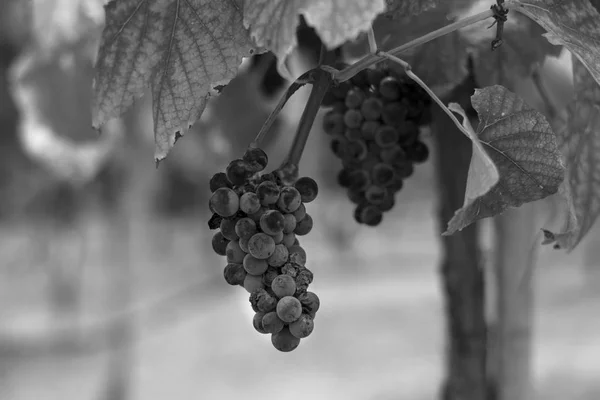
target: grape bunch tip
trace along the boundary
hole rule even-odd
[[[301,177],[291,184],[284,183],[277,172],[260,174],[267,168],[268,158],[262,148],[250,147],[241,158],[231,161],[225,171],[214,174],[209,183],[212,194],[209,201],[209,208],[213,214],[208,222],[209,228],[217,231],[212,237],[212,247],[216,254],[226,257],[227,264],[224,269],[224,279],[230,285],[243,287],[250,295],[249,300],[254,312],[253,325],[257,332],[270,335],[272,344],[278,351],[287,352],[295,350],[302,340],[313,332],[315,315],[320,305],[319,297],[308,289],[313,280],[313,274],[306,266],[307,256],[298,239],[312,230],[313,220],[306,210],[305,204],[314,201],[318,194],[318,184],[310,177]]]

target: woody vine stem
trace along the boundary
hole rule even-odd
[[[328,65],[329,63],[322,57],[318,67],[304,74],[290,85],[276,107],[270,115],[250,147],[258,147],[270,128],[277,115],[291,96],[302,86],[307,83],[312,83],[312,90],[296,132],[295,138],[288,156],[280,168],[288,178],[292,179],[298,172],[298,164],[324,94],[330,85],[347,81],[361,71],[370,67],[382,61],[387,60],[400,64],[405,70],[410,78],[416,81],[449,116],[460,130],[466,134],[465,129],[453,114],[424,82],[411,71],[409,65],[397,57],[401,53],[458,30],[493,17],[497,26],[497,34],[492,44],[492,51],[501,45],[501,35],[508,10],[523,7],[517,0],[497,0],[496,4],[492,5],[489,10],[458,20],[443,27],[385,52],[376,49],[372,34],[369,38],[371,53],[344,69],[338,70]]]

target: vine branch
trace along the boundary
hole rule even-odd
[[[270,130],[277,117],[287,102],[297,91],[299,89],[308,83],[310,83],[314,80],[313,71],[311,70],[303,74],[290,85],[264,123],[256,137],[251,143],[249,147],[252,148],[259,148],[266,135]]]
[[[398,55],[410,49],[424,44],[442,36],[484,20],[494,17],[495,13],[492,9],[461,19],[450,24],[388,51],[387,54],[392,55]],[[340,71],[334,73],[334,80],[337,82],[342,82],[351,78],[359,72],[383,60],[384,58],[381,53],[377,53],[367,55],[355,63]],[[516,1],[508,1],[503,4],[503,8],[507,10],[518,5]]]
[[[320,66],[310,71],[313,75],[313,86],[310,95],[300,119],[296,133],[289,153],[279,169],[283,172],[285,177],[293,179],[298,173],[298,166],[313,124],[320,107],[322,101],[332,82],[332,74],[323,69]],[[328,64],[331,58],[333,58],[333,53],[327,52],[322,52],[320,62]]]
[[[406,74],[422,88],[426,91],[429,95],[440,107],[450,118],[455,124],[460,131],[470,138],[470,134],[462,124],[458,120],[454,114],[433,91],[415,74],[412,72],[411,67],[408,63],[401,59],[386,52],[378,51],[376,54],[380,56],[396,63],[403,67]]]

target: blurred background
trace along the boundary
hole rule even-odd
[[[374,229],[354,224],[351,205],[334,181],[340,166],[332,156],[317,119],[301,165],[301,174],[312,176],[320,183],[320,196],[308,209],[316,222],[313,232],[301,240],[316,280],[311,287],[322,300],[314,333],[293,353],[278,353],[268,338],[255,332],[247,292],[227,285],[222,276],[224,259],[214,254],[209,243],[213,233],[208,230],[208,179],[242,153],[261,126],[287,83],[277,79],[273,59],[269,54],[244,61],[242,71],[208,107],[203,116],[158,168],[154,168],[150,98],[146,96],[125,115],[105,127],[100,137],[90,128],[90,99],[94,53],[104,17],[96,1],[70,0],[34,1],[32,10],[19,0],[0,0],[0,319],[0,400],[149,400],[169,398],[260,399],[266,395],[286,399],[436,399],[444,372],[444,309],[438,273],[440,255],[434,168],[431,162],[418,167],[380,227]],[[600,399],[600,272],[597,228],[572,255],[541,247],[535,272],[534,373],[538,399]],[[285,107],[266,146],[272,165],[279,165],[287,150],[308,93],[305,87]],[[542,74],[556,100],[566,97],[569,54],[545,64]],[[308,33],[300,50],[291,57],[291,68],[301,73],[316,61]],[[557,206],[552,199],[531,206],[540,215],[539,226],[551,223]],[[532,84],[523,82],[521,95],[537,104]],[[487,220],[484,244],[489,252],[491,231]]]

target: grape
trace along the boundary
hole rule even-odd
[[[285,296],[280,299],[277,304],[276,309],[277,314],[281,320],[288,323],[292,322],[298,319],[302,312],[302,308],[301,304],[299,300],[292,296]]]
[[[273,204],[274,204],[278,201],[280,194],[280,190],[276,183],[269,181],[262,182],[257,188],[256,193],[260,201],[263,206],[267,206]]]
[[[336,85],[331,86],[330,90],[333,95],[337,98],[340,99],[344,99],[346,95],[351,88],[352,86],[350,82],[346,81],[345,82],[341,82]]]
[[[226,174],[229,181],[234,185],[243,185],[248,177],[250,176],[249,165],[244,161],[240,159],[237,159],[230,162],[226,169]]]
[[[273,239],[275,244],[277,245],[282,243],[283,241],[284,235],[283,231],[281,231],[274,235],[270,235]]]
[[[262,312],[266,313],[274,311],[277,303],[277,299],[272,296],[265,290],[261,288],[256,290],[251,293],[249,300],[254,311],[257,312]]]
[[[347,193],[349,200],[353,203],[358,205],[366,202],[365,196],[364,195],[364,191],[360,191],[348,190]]]
[[[375,143],[382,148],[388,148],[394,146],[398,140],[399,136],[398,135],[398,131],[394,128],[388,125],[382,125],[375,133]]]
[[[315,180],[309,177],[301,177],[296,181],[294,185],[300,194],[302,203],[307,203],[312,202],[317,197],[318,193],[318,186]]]
[[[239,197],[232,189],[228,188],[218,188],[212,195],[209,201],[209,206],[212,211],[220,216],[225,218],[230,217],[234,215],[238,212],[239,208]]]
[[[294,187],[285,187],[281,189],[279,198],[277,202],[277,206],[281,212],[286,213],[290,213],[296,211],[300,205],[302,201],[300,192]]]
[[[289,256],[290,261],[294,262],[295,264],[303,266],[306,264],[307,256],[306,252],[301,246],[297,245],[293,245],[288,248]]]
[[[385,104],[382,111],[382,119],[384,123],[390,126],[396,127],[401,124],[405,121],[407,112],[405,107],[401,103],[397,102],[394,102]]]
[[[381,124],[379,121],[365,121],[361,126],[361,131],[363,140],[365,140],[369,141],[374,140],[375,134],[376,131],[380,128]]]
[[[354,191],[358,191],[365,190],[371,184],[370,179],[369,173],[364,170],[356,170],[350,173],[349,178],[351,182],[349,189]]]
[[[360,109],[363,116],[365,120],[375,122],[380,118],[383,108],[384,104],[379,98],[375,97],[370,97],[363,102]]]
[[[246,274],[243,284],[243,287],[250,293],[251,293],[256,290],[260,289],[264,289],[264,286],[262,282],[262,277],[248,274]]]
[[[268,157],[266,153],[262,149],[258,148],[248,148],[244,154],[242,159],[246,164],[248,170],[252,172],[258,172],[263,171],[266,167],[268,163]]]
[[[258,212],[249,215],[250,218],[257,224],[259,224],[262,216],[264,214],[268,211],[269,211],[269,208],[265,207],[261,207]]]
[[[367,69],[366,71],[367,80],[369,84],[375,86],[375,87],[379,87],[380,83],[384,78],[387,74],[381,70],[377,69]]]
[[[275,294],[278,298],[282,298],[286,296],[293,296],[296,291],[296,284],[293,277],[283,274],[278,276],[272,281],[271,288]]]
[[[392,209],[395,204],[395,201],[393,195],[388,192],[390,191],[387,191],[386,195],[381,203],[377,205],[378,209],[383,212],[386,212]]]
[[[212,247],[216,254],[221,255],[219,256],[224,256],[226,255],[226,251],[229,240],[225,238],[221,232],[218,232],[213,235],[212,242]]]
[[[211,178],[209,184],[211,193],[212,192],[213,192],[220,188],[231,188],[231,182],[227,179],[227,175],[223,172],[221,172],[214,174]]]
[[[371,170],[371,175],[373,184],[381,186],[386,186],[392,183],[395,177],[395,173],[393,167],[387,164],[381,163],[377,163]]]
[[[305,217],[306,213],[306,209],[304,205],[305,204],[301,204],[299,208],[295,211],[292,213],[296,219],[296,221],[300,221],[301,220]]]
[[[364,141],[359,140],[352,142],[348,142],[347,145],[343,159],[344,161],[351,162],[364,161],[368,154],[368,149]]]
[[[258,259],[254,257],[250,254],[246,254],[243,260],[243,266],[246,272],[251,275],[259,276],[263,274],[268,268],[268,264],[266,260],[262,259]]]
[[[361,140],[363,136],[361,131],[362,130],[357,128],[353,129],[347,128],[343,136],[351,142],[359,140]]]
[[[345,101],[345,105],[350,109],[358,109],[361,105],[365,99],[365,95],[363,91],[358,88],[353,88],[346,94]]]
[[[313,274],[308,268],[304,267],[299,270],[295,279],[296,283],[297,289],[296,293],[301,293],[306,291],[308,287],[313,281]]]
[[[348,140],[343,136],[335,136],[331,141],[330,146],[332,151],[338,158],[342,158],[344,157],[346,153],[346,149],[348,144]]]
[[[381,151],[380,155],[383,162],[392,166],[402,162],[406,161],[406,154],[402,147],[395,145],[395,146],[384,149]]]
[[[249,253],[249,252],[248,246],[249,238],[241,238],[238,240],[238,244],[244,253]]]
[[[284,322],[278,317],[276,312],[271,311],[265,314],[262,319],[262,325],[265,331],[269,333],[274,334],[279,333],[284,327]]]
[[[412,161],[416,163],[423,163],[428,159],[429,155],[429,150],[426,144],[420,141],[417,141],[410,146],[406,150],[407,157]]]
[[[293,233],[284,234],[282,244],[289,248],[289,247],[293,246],[296,239],[296,237],[294,233],[292,232]]]
[[[275,243],[272,237],[264,233],[257,233],[251,237],[248,243],[248,247],[250,254],[254,257],[258,259],[266,259],[272,255],[275,249]]]
[[[331,110],[325,115],[323,119],[323,129],[325,133],[332,135],[339,135],[343,134],[346,128],[344,121],[344,115],[345,114]]]
[[[286,263],[281,269],[281,273],[287,275],[288,275],[293,278],[295,278],[297,275],[298,270],[294,265],[290,263]],[[294,287],[295,285],[295,280],[294,282]]]
[[[313,222],[312,217],[308,214],[306,214],[304,218],[298,222],[297,223],[295,230],[294,228],[294,233],[299,236],[302,236],[307,234],[311,231],[313,226]]]
[[[246,277],[246,272],[241,264],[233,263],[228,263],[224,270],[224,276],[225,280],[228,284],[233,286],[238,285],[243,285]]]
[[[281,244],[276,244],[274,253],[267,259],[268,265],[275,267],[280,267],[284,265],[288,260],[289,254],[288,249],[285,245]]]
[[[257,331],[262,334],[266,334],[267,333],[264,329],[262,322],[262,320],[264,317],[265,313],[261,312],[256,312],[255,316],[253,318],[253,325],[256,331]]]
[[[396,177],[396,178],[388,187],[389,190],[393,192],[397,192],[401,190],[402,189],[404,184],[402,179],[398,177]]]
[[[233,219],[222,219],[220,226],[221,233],[222,233],[224,237],[231,241],[234,241],[239,239],[239,237],[236,232],[235,229],[236,223],[237,221]]]
[[[382,220],[382,213],[377,207],[369,205],[362,208],[360,212],[360,222],[361,222],[369,226],[376,226],[380,224]]]
[[[221,227],[220,226],[220,225],[223,218],[217,214],[213,213],[211,217],[208,222],[209,229],[213,230]]]
[[[283,231],[284,223],[284,218],[282,213],[276,210],[268,210],[261,216],[260,221],[260,226],[263,232],[269,235],[275,235]]]
[[[235,233],[240,239],[243,238],[247,240],[256,233],[257,233],[257,229],[256,224],[251,218],[245,217],[237,221],[235,225]]]
[[[384,99],[389,100],[396,100],[400,97],[401,91],[400,85],[397,79],[391,76],[387,76],[380,81],[378,86],[379,92]]]
[[[397,177],[401,179],[405,179],[409,177],[414,173],[414,169],[413,164],[408,161],[394,165],[394,169]]]
[[[303,307],[303,310],[307,313],[315,314],[318,310],[320,306],[320,300],[316,294],[312,292],[308,291],[298,295],[298,298],[301,303]]]
[[[269,267],[262,277],[263,284],[267,287],[271,287],[272,282],[280,273],[277,268],[273,267]]]
[[[260,201],[257,195],[251,192],[248,192],[243,194],[240,198],[239,204],[239,208],[245,213],[249,215],[255,213],[259,211],[261,207]]]
[[[370,204],[375,205],[379,205],[383,203],[387,194],[386,190],[381,187],[373,185],[368,188],[365,192],[365,197]]]
[[[296,219],[293,214],[285,214],[284,217],[284,225],[283,232],[284,234],[288,234],[293,232],[297,224]]]
[[[226,248],[226,253],[227,261],[231,263],[242,263],[245,255],[245,253],[240,247],[238,241],[230,241]]]
[[[300,345],[300,340],[291,334],[288,328],[284,326],[281,331],[271,336],[271,340],[274,347],[278,350],[282,352],[289,352],[294,350]]]
[[[289,326],[289,330],[291,334],[299,339],[305,338],[309,336],[312,332],[314,328],[313,318],[306,314],[302,314],[298,320],[293,322]],[[263,327],[264,325],[264,316],[263,318]]]
[[[344,114],[343,119],[346,126],[346,127],[351,128],[360,128],[361,125],[363,121],[363,117],[360,111],[355,109],[348,109]]]

